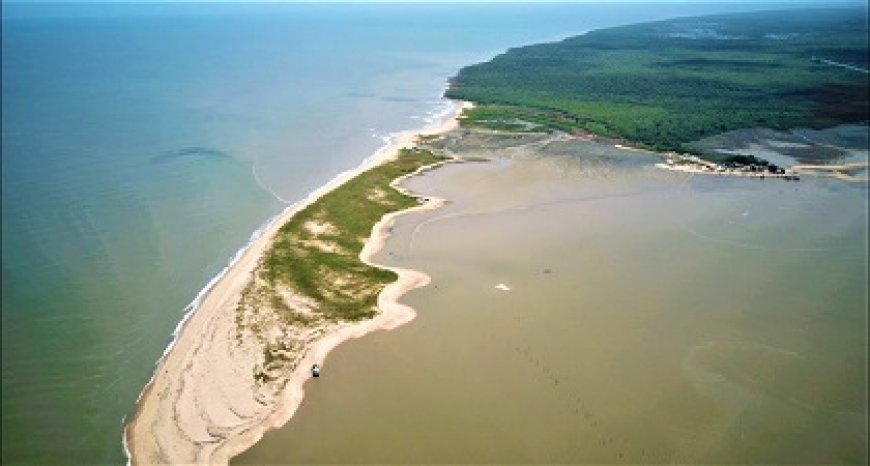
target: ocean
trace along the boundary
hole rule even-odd
[[[2,463],[122,463],[121,426],[194,298],[270,218],[343,170],[351,168],[385,144],[391,132],[422,126],[450,109],[441,98],[446,80],[462,66],[490,58],[508,47],[558,39],[597,28],[684,15],[763,8],[756,5],[422,5],[188,5],[3,4],[2,32]]]

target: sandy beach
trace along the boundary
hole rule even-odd
[[[867,162],[856,162],[841,164],[824,165],[798,164],[791,166],[782,173],[771,173],[767,171],[751,171],[728,168],[711,162],[704,161],[696,157],[682,157],[690,163],[676,164],[670,159],[665,163],[656,163],[656,167],[661,169],[692,174],[698,174],[734,176],[757,178],[780,178],[788,180],[797,179],[799,174],[813,175],[832,178],[852,183],[868,183],[868,176],[856,176],[850,171],[867,170]]]
[[[293,420],[238,457],[237,464],[738,464],[793,461],[836,462],[836,457],[862,459],[865,443],[860,413],[864,405],[861,332],[856,323],[864,317],[864,226],[866,196],[860,187],[809,181],[787,185],[742,177],[672,176],[653,168],[661,156],[648,152],[627,152],[598,142],[503,134],[467,128],[431,144],[432,149],[492,162],[452,164],[403,183],[419,195],[450,199],[440,210],[398,217],[378,262],[427,272],[433,283],[404,296],[403,302],[419,310],[418,318],[400,331],[373,334],[329,355],[328,375],[341,375],[341,383],[313,383]],[[823,341],[806,338],[808,315],[841,332],[809,332]],[[856,413],[831,420],[830,402]],[[853,354],[855,363],[846,370],[833,354]],[[833,343],[851,333],[854,343],[847,349]],[[771,448],[765,435],[780,435],[786,441]],[[832,308],[852,315],[855,321],[832,315]]]
[[[355,176],[396,157],[400,148],[411,147],[417,135],[434,135],[451,130],[458,125],[457,115],[470,104],[464,103],[455,107],[453,114],[441,122],[421,130],[393,134],[392,142],[354,169],[341,174],[300,202],[291,206],[275,219],[210,288],[183,323],[174,343],[156,367],[154,375],[140,397],[135,414],[124,428],[125,449],[131,464],[174,463],[228,463],[229,459],[256,443],[266,430],[283,426],[293,415],[304,397],[303,385],[310,377],[309,369],[314,362],[323,365],[327,354],[342,342],[382,329],[392,329],[413,319],[415,310],[397,301],[405,292],[430,282],[427,274],[402,268],[388,268],[398,274],[398,280],[384,288],[378,297],[379,313],[372,319],[360,322],[331,324],[313,329],[302,337],[306,344],[294,349],[299,362],[292,374],[280,381],[278,389],[268,393],[258,387],[252,375],[262,356],[262,347],[252,340],[237,337],[235,314],[242,292],[251,280],[262,256],[268,249],[278,230],[295,214]],[[386,215],[375,225],[359,257],[367,264],[379,267],[370,260],[384,245],[395,217],[409,211],[436,208],[444,201],[437,199],[428,199],[419,206]],[[392,183],[397,190],[401,177]]]

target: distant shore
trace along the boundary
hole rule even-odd
[[[802,174],[830,177],[843,181],[855,183],[868,183],[867,175],[859,176],[853,172],[864,171],[868,169],[868,162],[852,162],[836,164],[796,164],[786,169],[781,169],[774,166],[760,166],[752,165],[730,166],[705,160],[696,156],[671,153],[664,153],[665,161],[654,165],[658,168],[686,173],[759,178],[778,178],[787,181],[799,181]],[[629,148],[617,145],[617,148],[627,149]]]
[[[328,353],[342,342],[381,329],[392,329],[413,319],[415,311],[397,301],[407,291],[427,284],[430,278],[422,272],[380,266],[372,262],[372,257],[383,247],[395,218],[408,211],[437,208],[442,200],[430,199],[415,207],[388,214],[372,227],[371,234],[359,255],[360,260],[368,265],[391,270],[398,275],[398,280],[384,288],[378,296],[377,305],[380,312],[372,319],[355,322],[340,322],[311,330],[302,347],[294,349],[301,360],[275,393],[264,393],[255,383],[251,370],[262,356],[262,349],[249,341],[236,338],[236,308],[246,287],[280,228],[297,213],[354,177],[395,158],[400,149],[412,147],[417,136],[441,134],[458,126],[458,115],[471,104],[458,103],[452,114],[442,122],[422,129],[394,134],[391,143],[366,160],[358,168],[343,173],[279,215],[207,291],[199,304],[182,322],[175,340],[157,366],[154,375],[140,397],[135,414],[124,428],[125,451],[131,464],[170,463],[228,463],[230,459],[256,443],[267,430],[283,426],[293,415],[304,397],[303,385],[310,377],[309,367],[315,363],[322,364]],[[417,172],[393,181],[392,186],[397,188],[398,181]]]

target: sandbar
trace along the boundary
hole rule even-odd
[[[244,289],[250,283],[261,260],[280,228],[297,213],[323,196],[359,174],[395,158],[400,149],[414,147],[415,137],[441,134],[457,127],[459,113],[472,104],[463,102],[456,105],[452,114],[443,121],[421,130],[394,133],[390,144],[352,170],[342,173],[301,201],[289,207],[271,222],[264,231],[213,284],[181,324],[175,340],[158,364],[152,378],[140,396],[135,413],[124,428],[125,450],[131,464],[176,463],[192,463],[227,464],[231,458],[254,445],[267,430],[281,427],[294,415],[304,396],[304,383],[311,377],[309,369],[313,363],[323,364],[328,352],[343,342],[382,329],[393,329],[413,319],[415,314],[413,309],[397,301],[408,290],[427,285],[429,278],[425,273],[407,269],[379,266],[371,259],[384,245],[397,215],[416,210],[435,209],[444,203],[442,199],[428,198],[418,206],[385,215],[374,227],[359,256],[364,263],[394,271],[398,276],[397,281],[386,286],[377,297],[378,314],[373,319],[356,322],[340,322],[324,328],[313,329],[302,347],[293,349],[302,358],[294,371],[282,381],[280,389],[274,395],[258,390],[252,370],[262,357],[262,348],[250,341],[236,337],[236,309]],[[416,172],[395,180],[391,185],[401,191],[398,182]]]

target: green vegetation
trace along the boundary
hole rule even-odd
[[[398,158],[360,174],[298,213],[281,228],[258,271],[258,278],[246,291],[239,309],[269,307],[286,323],[307,325],[315,320],[357,320],[371,317],[376,313],[376,297],[383,287],[397,278],[393,272],[368,266],[360,261],[358,256],[375,223],[388,213],[417,205],[416,199],[400,193],[389,185],[396,178],[445,159],[427,150],[415,149],[401,149]],[[301,313],[299,304],[289,306],[283,290],[303,298],[305,311]]]
[[[763,126],[778,129],[806,126],[820,128],[847,122],[860,122],[868,120],[868,73],[825,63],[825,59],[867,70],[868,62],[867,10],[861,8],[773,11],[685,18],[600,30],[554,43],[512,49],[488,62],[462,68],[446,95],[480,104],[463,115],[462,124],[507,130],[528,130],[542,127],[570,132],[590,132],[609,137],[626,139],[656,150],[689,150],[682,144],[734,129]]]

